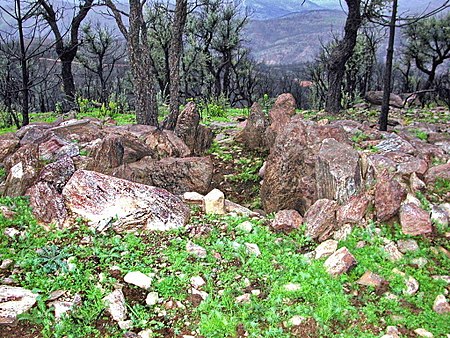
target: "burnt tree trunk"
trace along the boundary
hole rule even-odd
[[[386,59],[384,79],[383,88],[383,98],[381,111],[379,123],[379,129],[382,131],[387,131],[388,118],[389,112],[389,105],[391,90],[391,82],[393,63],[394,47],[395,39],[395,35],[397,16],[398,0],[393,0],[392,9],[392,13],[390,22],[389,27],[389,39],[387,52]]]
[[[183,34],[187,16],[187,8],[188,4],[187,0],[177,0],[176,3],[174,18],[172,26],[172,34],[169,51],[169,68],[170,74],[169,97],[170,95],[169,107],[170,113],[168,117],[164,122],[164,128],[174,130],[179,114],[180,99],[179,97],[180,87],[180,62],[183,45]]]
[[[27,55],[25,43],[23,22],[23,18],[21,14],[21,5],[20,0],[15,0],[15,6],[17,13],[18,21],[17,19],[19,37],[20,51],[20,62],[22,78],[22,86],[21,90],[22,96],[22,126],[25,126],[29,124],[29,94],[30,90],[29,85],[29,72]]]
[[[336,114],[341,110],[341,89],[345,70],[345,66],[347,62],[352,55],[357,39],[357,33],[362,23],[361,10],[361,0],[345,0],[348,7],[348,15],[346,21],[343,38],[333,50],[329,58],[327,66],[328,68],[328,84],[329,82],[326,104],[326,110],[331,113]]]

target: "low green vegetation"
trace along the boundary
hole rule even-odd
[[[359,263],[349,274],[334,278],[327,274],[323,266],[324,259],[311,260],[303,256],[317,245],[304,236],[303,230],[287,234],[272,232],[264,220],[225,216],[207,216],[196,213],[188,227],[167,233],[101,234],[93,232],[79,220],[74,229],[61,230],[54,228],[46,231],[36,223],[25,198],[1,198],[0,203],[15,212],[13,220],[0,216],[0,254],[2,259],[12,259],[14,263],[12,277],[17,284],[39,294],[38,304],[20,319],[35,325],[44,337],[123,337],[123,331],[109,319],[102,299],[120,283],[124,288],[132,331],[152,329],[152,337],[164,337],[164,332],[171,332],[175,335],[190,333],[210,337],[235,337],[240,330],[245,330],[249,337],[294,337],[296,332],[289,320],[295,316],[307,317],[315,329],[309,333],[322,337],[379,337],[389,324],[409,330],[422,327],[432,332],[437,337],[444,337],[448,332],[448,315],[436,315],[432,309],[434,299],[445,290],[445,282],[432,278],[432,275],[447,274],[450,269],[450,260],[441,252],[433,249],[433,243],[426,239],[419,241],[420,250],[405,254],[400,261],[390,262],[382,248],[384,244],[382,237],[392,240],[407,239],[401,232],[398,225],[392,226],[383,225],[379,236],[375,224],[356,228],[350,236],[338,245],[348,247]],[[54,320],[53,308],[48,300],[51,293],[63,289],[70,298],[79,293],[83,302],[59,321]],[[390,297],[373,288],[361,286],[355,283],[368,269],[388,280]],[[125,283],[122,278],[127,272],[136,270],[154,276],[151,290],[142,291]],[[207,283],[201,289],[209,295],[202,301],[190,295],[190,278],[200,275]],[[395,267],[420,282],[420,291],[415,295],[406,295],[404,277],[392,272]],[[199,258],[186,252],[186,243],[191,240],[206,249],[207,257]],[[144,303],[147,292],[157,292],[161,302],[151,307]],[[192,227],[209,229],[204,236],[193,238],[188,230]],[[6,227],[18,229],[22,233],[12,239],[4,234]],[[431,261],[425,266],[418,268],[412,262],[422,256]],[[261,254],[255,254],[246,250],[245,243],[257,244]],[[240,226],[244,222],[251,222],[252,231],[242,230]],[[236,300],[245,294],[250,295],[242,303]],[[179,306],[167,306],[171,302]]]

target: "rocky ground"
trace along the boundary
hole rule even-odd
[[[449,110],[393,109],[388,134],[376,131],[376,113],[363,107],[348,111],[338,119],[318,112],[296,112],[291,96],[285,95],[278,99],[269,116],[256,106],[245,123],[241,117],[231,117],[226,121],[205,121],[215,134],[213,143],[208,128],[201,127],[193,106],[186,110],[174,134],[143,127],[124,127],[91,119],[32,126],[11,135],[1,136],[0,162],[4,164],[1,205],[0,222],[0,337],[385,337],[448,337],[450,333],[450,275],[450,226]]]

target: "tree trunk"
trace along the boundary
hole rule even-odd
[[[396,25],[398,0],[393,0],[393,4],[391,20],[389,26],[389,39],[387,52],[386,59],[384,79],[383,94],[383,98],[381,111],[379,123],[379,127],[380,131],[387,131],[387,127],[389,110],[389,105],[391,89],[391,81],[393,62],[395,35]]]
[[[361,25],[362,21],[360,10],[360,0],[345,0],[348,7],[348,15],[346,20],[344,37],[333,50],[328,61],[328,79],[329,85],[326,104],[326,110],[333,114],[337,114],[341,109],[341,89],[346,63],[352,55],[356,43],[358,30]]]
[[[26,48],[25,43],[23,25],[23,19],[21,13],[21,5],[20,0],[16,0],[15,5],[17,13],[18,21],[18,28],[20,48],[20,62],[22,78],[22,86],[21,90],[22,96],[22,126],[25,126],[29,124],[29,72],[28,65]]]
[[[177,0],[176,3],[175,14],[172,29],[172,36],[170,44],[169,53],[170,84],[169,90],[170,96],[169,106],[170,112],[168,117],[164,122],[164,128],[174,130],[179,114],[180,98],[179,99],[180,86],[180,62],[183,45],[183,41],[182,39],[187,16],[187,0]]]
[[[60,57],[62,60],[61,76],[62,76],[64,96],[63,107],[63,111],[66,112],[70,110],[75,108],[76,104],[75,96],[76,92],[73,74],[72,69],[72,63],[74,58],[65,58],[63,59]]]

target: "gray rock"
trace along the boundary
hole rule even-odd
[[[119,288],[111,293],[103,299],[107,306],[107,310],[110,314],[113,319],[118,322],[123,321],[127,318],[127,311],[125,299],[123,292]]]
[[[34,294],[29,290],[23,288],[17,287],[6,286],[2,285],[0,288],[0,324],[11,324],[15,322],[18,315],[25,313],[33,307],[37,300],[38,294]]]

